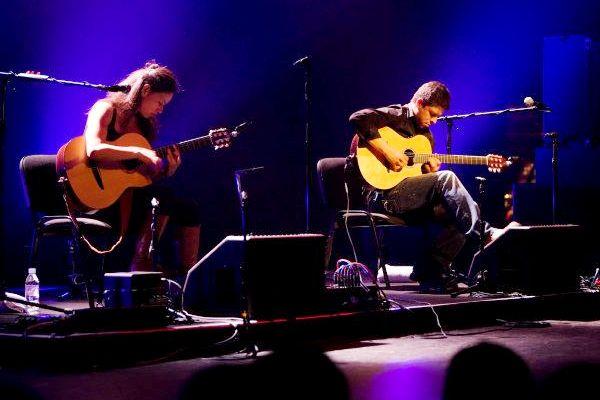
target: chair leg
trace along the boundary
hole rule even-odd
[[[39,238],[39,229],[36,227],[34,230],[31,247],[30,251],[29,264],[29,268],[38,268],[38,264]]]
[[[94,258],[93,253],[89,250],[86,249],[85,244],[83,247],[88,252],[84,259],[81,251],[82,243],[78,238],[77,233],[74,229],[72,238],[73,244],[73,249],[74,251],[72,255],[74,261],[73,266],[73,272],[74,276],[81,276],[82,278],[84,289],[88,302],[89,308],[96,308],[94,292],[93,289],[94,277],[97,272],[100,277],[100,281],[102,281],[105,259],[105,255],[100,255],[99,268],[90,268],[90,262],[93,264]],[[91,261],[90,258],[90,254],[92,254]],[[101,289],[99,293],[103,293]],[[77,267],[77,266],[79,266],[79,272]]]
[[[367,213],[369,221],[372,231],[375,242],[377,253],[377,267],[376,271],[374,275],[373,283],[377,285],[377,275],[380,269],[382,270],[384,278],[385,285],[387,289],[390,289],[391,287],[388,274],[387,269],[383,260],[382,249],[382,238],[380,238],[377,230],[372,216],[371,211],[377,202],[381,194],[379,191],[372,191],[367,200]]]
[[[391,289],[391,285],[388,274],[387,269],[386,263],[387,255],[385,251],[384,237],[385,233],[385,228],[380,228],[379,232],[381,233],[378,239],[379,241],[379,264],[380,262],[379,268],[381,268],[383,273],[384,279],[385,284],[387,289]]]
[[[73,237],[69,238],[67,242],[68,250],[68,256],[71,269],[71,273],[70,277],[73,284],[76,285],[77,283],[77,276],[78,276],[76,264],[77,264],[76,259],[77,254],[76,247],[76,240],[74,235]]]
[[[73,226],[72,235],[68,241],[68,255],[71,266],[71,273],[70,277],[71,283],[71,288],[60,297],[73,297],[78,293],[80,285],[83,285],[83,290],[87,299],[90,308],[95,308],[95,300],[92,287],[93,283],[93,279],[87,264],[88,258],[84,260],[81,251],[81,244],[77,232]],[[101,256],[101,270],[103,270],[104,256]]]
[[[334,242],[338,228],[337,223],[334,219],[330,224],[327,236],[325,251],[325,264],[327,271],[331,265],[332,259],[334,255]]]
[[[92,278],[89,270],[88,259],[83,260],[81,249],[81,242],[74,237],[73,236],[74,244],[74,250],[73,259],[77,258],[79,266],[79,271],[77,271],[76,263],[73,265],[74,269],[74,273],[82,276],[84,288],[89,307],[91,308],[95,308],[94,296],[92,288]]]
[[[95,268],[90,268],[89,263],[81,264],[83,269],[79,274],[82,275],[84,288],[90,309],[96,307],[95,299],[96,300],[93,289],[94,279],[97,275],[99,278],[99,291],[101,297],[103,292],[102,282],[105,260],[105,256],[101,254],[98,268],[95,267],[96,264],[93,263],[95,257],[92,257],[92,264]],[[85,259],[89,262],[89,256]],[[77,246],[78,251],[81,246]],[[77,253],[80,255],[82,253]]]
[[[106,256],[102,255],[100,259],[99,270],[96,272],[98,272],[99,280],[99,295],[101,301],[103,299],[104,285],[104,275],[106,260]]]
[[[371,225],[371,232],[373,233],[373,237],[376,251],[377,251],[377,268],[373,277],[373,284],[377,285],[377,274],[381,268],[383,272],[383,281],[384,279],[386,290],[391,288],[390,282],[390,278],[388,277],[387,270],[383,261],[383,258],[381,250],[381,244],[378,232],[372,217],[369,213],[369,225]]]
[[[384,277],[384,281],[387,289],[391,289],[391,286],[387,272],[387,269],[383,260],[381,247],[381,243],[377,229],[372,218],[369,213],[369,221],[371,228],[375,244],[377,255],[377,267],[373,279],[373,283],[377,285],[377,275],[379,270],[381,269],[383,273]]]
[[[81,285],[81,277],[77,270],[77,261],[78,249],[77,234],[73,227],[72,235],[67,239],[67,253],[68,263],[70,266],[71,273],[68,275],[69,281],[69,286],[66,291],[58,296],[60,300],[65,300],[73,298],[77,296],[78,285]]]

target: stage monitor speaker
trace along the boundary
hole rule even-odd
[[[247,263],[245,273],[245,287],[248,301],[247,305],[250,318],[263,320],[309,314],[317,311],[324,292],[325,247],[326,239],[322,234],[295,234],[293,235],[252,235],[247,237]],[[227,236],[188,272],[183,291],[183,309],[193,314],[205,316],[230,316],[239,317],[244,307],[242,303],[242,278],[240,272],[244,249],[242,236]]]
[[[143,271],[135,271],[131,272],[126,272],[104,273],[104,305],[108,308],[128,308],[153,305],[160,305],[165,297],[163,287],[161,272]]]
[[[488,246],[481,255],[474,258],[468,276],[473,280],[480,271],[487,269],[487,282],[493,289],[506,292],[516,291],[526,294],[543,294],[573,292],[579,288],[578,273],[582,272],[586,266],[587,260],[583,229],[577,225],[543,225],[541,226],[520,226],[508,229],[502,236]]]

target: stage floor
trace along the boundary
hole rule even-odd
[[[481,341],[490,341],[510,347],[526,360],[537,377],[542,377],[559,367],[574,362],[600,362],[600,292],[582,292],[535,296],[507,296],[477,297],[466,295],[453,298],[448,295],[420,294],[415,284],[401,284],[384,291],[393,306],[389,309],[357,308],[285,319],[253,321],[248,329],[235,319],[207,319],[201,322],[171,324],[146,322],[145,326],[128,325],[119,327],[119,321],[157,317],[156,314],[114,314],[106,309],[86,315],[86,300],[56,301],[55,296],[60,290],[44,292],[42,300],[57,306],[82,310],[85,318],[48,321],[19,330],[13,326],[0,332],[0,351],[4,373],[17,377],[35,389],[47,399],[173,399],[190,376],[197,371],[215,366],[256,362],[242,350],[249,343],[258,344],[258,359],[287,341],[301,340],[324,350],[346,377],[353,399],[392,399],[402,393],[405,398],[440,398],[445,369],[451,357],[462,348]],[[2,326],[7,327],[5,314]]]
[[[70,364],[69,356],[75,365],[121,365],[176,353],[182,357],[191,357],[233,350],[241,342],[247,341],[246,334],[262,348],[269,348],[283,341],[299,339],[327,343],[332,338],[339,340],[369,339],[437,332],[447,329],[461,329],[502,324],[506,321],[532,321],[544,319],[580,319],[589,320],[600,319],[600,292],[580,292],[533,296],[513,295],[497,295],[482,297],[463,295],[453,298],[449,295],[420,294],[415,284],[401,284],[384,291],[390,305],[385,308],[370,302],[342,296],[343,305],[332,311],[275,319],[252,321],[249,326],[244,326],[239,318],[198,317],[193,320],[179,318],[162,307],[117,310],[104,308],[89,309],[86,300],[56,301],[55,294],[63,291],[45,292],[41,301],[51,305],[79,310],[74,316],[58,318],[59,314],[50,311],[47,317],[29,318],[20,314],[3,314],[0,334],[0,348],[12,350],[25,346],[27,352],[33,342],[36,350],[46,354],[49,359],[58,353],[67,368]]]
[[[508,328],[502,327],[461,330],[447,330],[447,339],[434,339],[428,334],[355,341],[340,343],[334,341],[323,347],[327,355],[343,373],[348,382],[352,399],[378,400],[397,399],[439,399],[443,385],[445,370],[452,356],[461,349],[483,341],[497,343],[511,348],[527,362],[538,381],[559,368],[577,362],[587,362],[600,363],[600,321],[574,321],[548,320],[551,326],[543,328]],[[131,400],[159,400],[176,399],[181,387],[194,373],[212,367],[255,362],[238,356],[225,355],[217,357],[201,357],[116,368],[65,372],[51,372],[32,369],[7,371],[35,389],[46,399]],[[258,358],[264,357],[268,352],[259,352]],[[280,398],[286,398],[286,394],[282,393]],[[317,387],[315,397],[319,399]],[[225,394],[228,388],[222,387]]]
[[[477,301],[493,299],[521,297],[535,297],[533,296],[526,296],[516,293],[512,296],[504,293],[492,294],[477,293],[473,296],[465,294],[456,297],[452,297],[448,294],[419,293],[419,283],[392,283],[390,289],[386,289],[384,284],[379,284],[387,298],[399,303],[403,306],[410,307],[432,304],[432,305],[451,304]],[[67,292],[67,288],[60,286],[47,288],[41,292],[41,301],[49,305],[57,307],[76,310],[90,307],[82,294],[73,299],[59,300],[58,297],[62,294]],[[22,295],[22,288],[13,292]],[[52,311],[48,311],[48,314],[59,314]]]

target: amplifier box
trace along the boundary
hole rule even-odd
[[[545,294],[571,292],[577,290],[579,286],[578,276],[589,267],[588,250],[585,245],[583,228],[577,225],[543,225],[541,226],[519,226],[510,228],[500,237],[485,248],[481,255],[476,255],[469,271],[469,276],[472,280],[482,270],[486,269],[488,283],[495,289],[505,291],[516,291],[528,294]]]
[[[244,258],[244,242],[242,236],[228,236],[200,260],[187,274],[183,296],[183,309],[193,314],[207,316],[230,316],[239,317],[242,310],[247,309],[252,319],[273,319],[313,313],[319,308],[324,291],[325,249],[326,237],[321,234],[291,234],[289,235],[251,235],[246,238]],[[242,301],[244,292],[248,302]]]
[[[106,307],[115,308],[127,308],[136,307],[144,305],[152,305],[157,304],[157,300],[163,292],[162,285],[162,272],[139,271],[134,272],[126,272],[104,273],[104,301]]]

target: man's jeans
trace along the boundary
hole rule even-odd
[[[479,241],[479,230],[480,210],[476,203],[455,174],[451,171],[444,170],[405,179],[395,187],[383,193],[380,205],[386,213],[403,218],[409,224],[427,224],[434,221],[438,225],[429,256],[415,268],[415,275],[423,279],[436,278],[444,268],[448,268],[464,245],[469,236]],[[484,223],[485,236],[493,229],[488,223]]]

